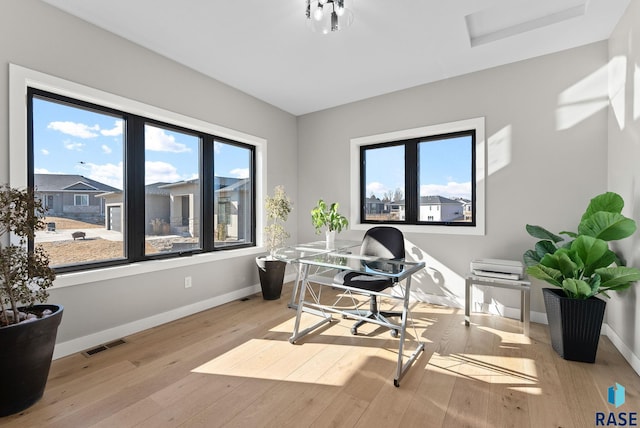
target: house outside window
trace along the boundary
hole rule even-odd
[[[431,223],[448,226],[473,226],[475,222],[473,211],[475,189],[475,130],[468,130],[455,133],[429,136],[379,144],[371,147],[365,146],[361,147],[362,207],[361,217],[364,222],[379,223],[387,223],[404,222],[412,224]],[[373,197],[389,203],[390,209],[388,213],[371,212],[371,204],[366,202]],[[470,215],[466,217],[462,214],[464,201],[470,201]],[[433,211],[438,212],[435,216],[427,215]]]
[[[160,258],[180,256],[185,253],[206,252],[256,246],[255,191],[256,147],[251,144],[212,134],[196,127],[190,128],[127,112],[34,88],[27,90],[30,123],[28,185],[36,187],[37,195],[47,206],[47,222],[56,224],[54,233],[36,235],[35,245],[45,248],[50,253],[52,266],[60,272],[81,270]],[[224,234],[217,229],[217,216],[221,206],[225,240],[221,242],[211,237]],[[76,242],[73,232],[83,232],[89,239]],[[80,244],[87,247],[78,251]]]
[[[484,163],[486,147],[484,140],[484,117],[352,139],[351,144],[351,226],[356,229],[367,229],[373,224],[391,224],[405,231],[424,233],[484,234],[484,197],[485,175]],[[380,200],[385,208],[382,212],[373,209],[372,200]]]

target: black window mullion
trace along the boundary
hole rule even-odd
[[[419,192],[417,188],[418,176],[418,165],[417,140],[410,140],[405,145],[405,222],[409,224],[415,224],[418,218],[419,204]]]
[[[477,219],[476,197],[477,199],[476,190],[476,154],[476,129],[470,131],[471,141],[471,173],[472,181],[471,198],[472,212],[473,214],[472,223],[475,227]]]
[[[256,245],[257,243],[257,185],[256,187],[257,179],[256,150],[254,146],[251,151],[251,170],[250,174],[252,186],[252,196],[251,200],[252,204],[251,217],[251,226],[252,234],[251,245]]]
[[[365,222],[366,216],[366,200],[368,196],[366,193],[366,178],[365,174],[366,170],[366,152],[367,146],[361,146],[360,149],[360,210],[359,219],[360,223]]]
[[[202,181],[201,192],[201,213],[202,249],[207,252],[214,250],[214,184],[214,137],[207,135],[201,139],[201,171],[200,176]]]
[[[126,258],[131,261],[137,261],[143,259],[145,252],[145,138],[145,120],[138,116],[130,115],[125,118],[124,130],[125,134],[125,163],[124,168],[125,188],[125,207],[123,207],[126,221],[125,232]]]
[[[27,100],[28,104],[27,111],[27,184],[28,188],[34,188],[34,145],[33,113],[33,98],[35,90],[32,88],[28,88],[27,93]]]

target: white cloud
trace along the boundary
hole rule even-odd
[[[378,196],[381,196],[386,192],[390,190],[382,183],[378,182],[371,182],[366,185],[366,196],[369,197],[372,193]]]
[[[112,149],[108,146],[105,144],[104,144],[101,146],[103,153],[108,154],[112,153]]]
[[[221,150],[222,143],[218,142],[219,141],[214,141],[214,154],[218,154],[222,151]]]
[[[145,164],[145,183],[148,184],[159,182],[174,182],[179,181],[182,179],[178,173],[176,167],[168,163],[160,161],[147,161]]]
[[[46,149],[42,149],[40,150],[41,154],[46,156],[50,154],[50,152]]]
[[[471,198],[471,183],[469,182],[464,183],[450,182],[445,185],[439,184],[434,184],[422,185],[420,188],[420,196],[442,196],[451,198],[454,197],[461,197],[469,199]]]
[[[237,168],[230,171],[231,176],[237,178],[243,179],[249,177],[249,169],[247,168]]]
[[[77,151],[81,151],[84,146],[84,144],[68,140],[62,143],[67,150]]]
[[[112,129],[108,130],[106,129],[100,130],[100,134],[104,136],[117,136],[122,135],[123,131],[123,121],[121,120],[116,120]]]
[[[175,137],[167,134],[163,129],[149,126],[145,126],[145,146],[147,150],[155,151],[179,153],[192,151],[191,149],[182,143],[176,142]]]
[[[91,163],[87,163],[80,166],[78,168],[89,171],[85,175],[92,179],[119,189],[123,189],[123,163],[119,162],[118,164],[109,163],[100,165]]]
[[[69,135],[76,137],[85,139],[98,137],[100,135],[96,132],[100,130],[99,125],[89,126],[85,124],[72,122],[68,121],[55,121],[48,124],[47,128],[55,130],[63,133]]]

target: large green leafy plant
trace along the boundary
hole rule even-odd
[[[35,231],[45,228],[44,218],[45,209],[40,200],[36,199],[32,189],[16,189],[3,184],[0,188],[0,326],[14,324],[30,319],[34,316],[29,313],[28,307],[33,306],[37,302],[45,302],[49,295],[47,289],[52,286],[55,278],[55,272],[49,266],[49,256],[40,246],[30,251],[27,245],[28,241],[34,239]],[[9,233],[15,237],[17,242],[10,242]]]
[[[315,207],[311,211],[312,223],[316,231],[316,234],[320,234],[323,228],[325,228],[329,231],[333,231],[340,232],[348,227],[348,222],[347,218],[338,212],[339,204],[334,202],[329,207],[324,200],[320,199]]]
[[[608,242],[629,237],[636,231],[636,221],[621,214],[624,204],[622,197],[612,191],[597,196],[592,199],[579,224],[577,233],[566,231],[560,232],[566,239],[541,227],[527,224],[526,229],[530,235],[541,240],[535,244],[535,248],[524,253],[524,261],[527,266],[527,272],[530,276],[543,280],[552,285],[562,288],[567,297],[577,299],[585,299],[600,294],[608,297],[607,291],[623,290],[631,286],[633,282],[640,280],[640,270],[624,266],[620,259],[609,247]]]

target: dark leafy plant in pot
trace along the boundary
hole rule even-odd
[[[609,291],[624,290],[640,279],[640,270],[632,267],[626,267],[618,255],[609,248],[609,242],[629,237],[637,230],[635,221],[621,214],[624,204],[622,197],[611,191],[594,197],[581,218],[577,232],[564,231],[560,232],[566,239],[539,226],[526,224],[526,230],[532,236],[539,239],[534,248],[525,252],[523,257],[529,275],[559,288],[543,290],[553,348],[566,359],[594,362],[606,302],[596,297],[601,294],[607,298]],[[567,337],[571,329],[579,337]],[[587,318],[579,319],[584,314]]]
[[[292,209],[292,203],[287,195],[283,186],[275,186],[273,195],[265,197],[265,210],[267,217],[267,224],[264,229],[264,241],[270,255],[264,257],[256,257],[256,263],[258,267],[263,297],[266,300],[275,300],[280,298],[281,294],[285,271],[286,263],[275,258],[275,252],[278,248],[282,247],[290,235],[286,230],[285,224]]]
[[[35,305],[36,302],[45,302],[49,295],[47,289],[53,285],[55,273],[49,266],[49,257],[41,247],[28,249],[28,241],[34,239],[35,231],[45,228],[44,216],[45,210],[41,202],[35,198],[33,189],[16,189],[3,184],[0,188],[0,370],[0,416],[16,413],[32,405],[42,397],[51,362],[57,331],[62,315],[63,307],[55,305]]]

